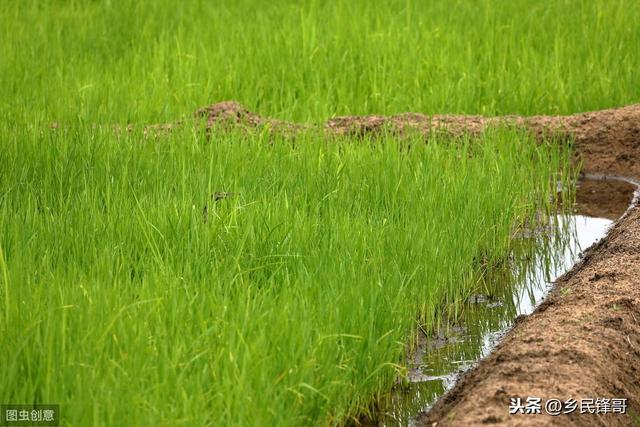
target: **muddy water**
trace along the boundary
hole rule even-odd
[[[446,327],[435,336],[420,336],[417,350],[408,359],[408,377],[405,383],[397,385],[384,401],[379,402],[377,420],[372,425],[389,426],[411,426],[417,414],[427,410],[437,399],[454,385],[459,375],[469,369],[480,359],[488,355],[506,332],[518,319],[531,313],[551,289],[552,282],[573,266],[581,258],[581,252],[603,237],[612,223],[624,213],[632,199],[635,186],[629,183],[617,180],[590,180],[581,180],[576,190],[576,201],[573,215],[559,215],[547,229],[545,239],[550,234],[560,235],[559,240],[542,245],[553,253],[537,253],[525,252],[514,255],[521,260],[513,263],[507,268],[493,272],[488,276],[482,292],[469,296],[462,319],[458,324]],[[531,248],[531,239],[540,238],[540,234],[521,238],[524,248]]]

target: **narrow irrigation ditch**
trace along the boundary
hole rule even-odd
[[[574,266],[582,257],[585,250],[605,236],[609,228],[629,207],[638,186],[626,179],[590,176],[582,178],[577,186],[575,204],[569,213],[560,211],[554,223],[542,230],[549,235],[543,236],[533,233],[518,238],[524,240],[547,238],[547,244],[538,244],[546,253],[538,253],[527,263],[526,270],[518,272],[519,265],[510,265],[504,274],[493,274],[489,279],[491,287],[486,290],[490,293],[472,295],[467,301],[463,316],[458,322],[447,325],[432,336],[421,334],[418,349],[410,354],[408,381],[395,387],[378,406],[375,419],[361,419],[363,425],[405,426],[417,424],[418,417],[424,415],[443,394],[452,390],[462,375],[474,368],[479,360],[488,356],[514,325],[532,313],[552,289],[554,281]],[[568,238],[553,241],[554,233]]]
[[[509,425],[621,425],[639,425],[640,369],[640,210],[637,190],[630,207],[611,228],[604,238],[587,250],[580,261],[568,272],[558,279],[551,293],[530,316],[522,317],[491,354],[461,378],[459,382],[430,409],[417,418],[414,424],[427,426],[504,424]],[[585,399],[627,399],[625,414],[599,413],[581,413],[564,406],[558,415],[510,413],[511,398],[527,399],[536,397],[545,402],[551,399],[581,401]],[[606,203],[594,209],[604,210]]]

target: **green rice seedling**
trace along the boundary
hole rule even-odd
[[[549,203],[550,183],[567,164],[567,150],[535,142],[511,129],[488,132],[481,141],[432,139],[426,144],[416,139],[409,150],[390,135],[373,144],[354,140],[326,141],[314,132],[300,136],[294,146],[272,134],[216,133],[210,141],[186,128],[157,141],[135,133],[116,136],[109,130],[83,126],[54,132],[5,127],[0,176],[0,246],[2,250],[2,344],[0,397],[11,402],[60,402],[67,424],[137,424],[294,425],[341,422],[363,410],[376,394],[388,389],[402,369],[404,352],[418,318],[428,329],[445,311],[451,311],[478,280],[475,273],[479,256],[494,260],[509,252],[512,229]]]

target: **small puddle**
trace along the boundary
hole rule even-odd
[[[454,386],[460,374],[474,366],[478,360],[488,355],[519,317],[531,314],[552,288],[552,282],[570,269],[580,259],[582,252],[605,235],[611,224],[625,212],[632,200],[636,186],[621,180],[586,179],[581,181],[576,188],[576,201],[573,215],[558,215],[556,219],[559,233],[548,232],[543,234],[559,234],[562,241],[538,245],[553,253],[540,254],[524,253],[515,257],[530,257],[528,262],[516,262],[511,266],[492,273],[486,279],[485,291],[481,294],[472,295],[466,303],[461,321],[456,325],[451,325],[434,336],[427,337],[420,335],[417,348],[408,361],[408,381],[395,387],[384,400],[378,403],[377,419],[373,423],[364,421],[364,425],[395,426],[413,426],[417,415],[429,409],[438,398]],[[531,248],[531,243],[526,240],[540,237],[522,236],[523,247]],[[542,236],[548,240],[554,236]]]

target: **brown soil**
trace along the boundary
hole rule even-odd
[[[418,419],[419,425],[458,426],[488,424],[521,425],[640,425],[640,293],[640,206],[636,202],[600,243],[588,250],[582,261],[558,281],[554,290],[532,315],[520,320],[491,355],[462,377],[456,387],[438,401],[431,411]],[[426,134],[437,130],[458,136],[463,133],[478,134],[491,125],[508,123],[528,129],[538,136],[551,133],[575,142],[576,160],[583,161],[583,170],[589,173],[624,175],[640,179],[640,104],[626,107],[567,116],[500,117],[406,114],[388,116],[337,117],[320,125],[328,135],[365,135],[388,129],[401,133],[410,128]],[[509,404],[512,397],[556,398],[560,400],[590,398],[627,398],[629,407],[626,415],[571,414],[554,417],[546,415],[509,415]],[[265,126],[289,132],[309,127],[260,117],[236,103],[226,102],[200,109],[195,115],[205,119],[208,132],[221,124],[239,124],[250,127]],[[604,208],[593,215],[615,218],[623,211],[619,200],[615,209]],[[597,197],[584,185],[580,190],[582,197]],[[618,186],[626,184],[613,182],[612,193]]]

